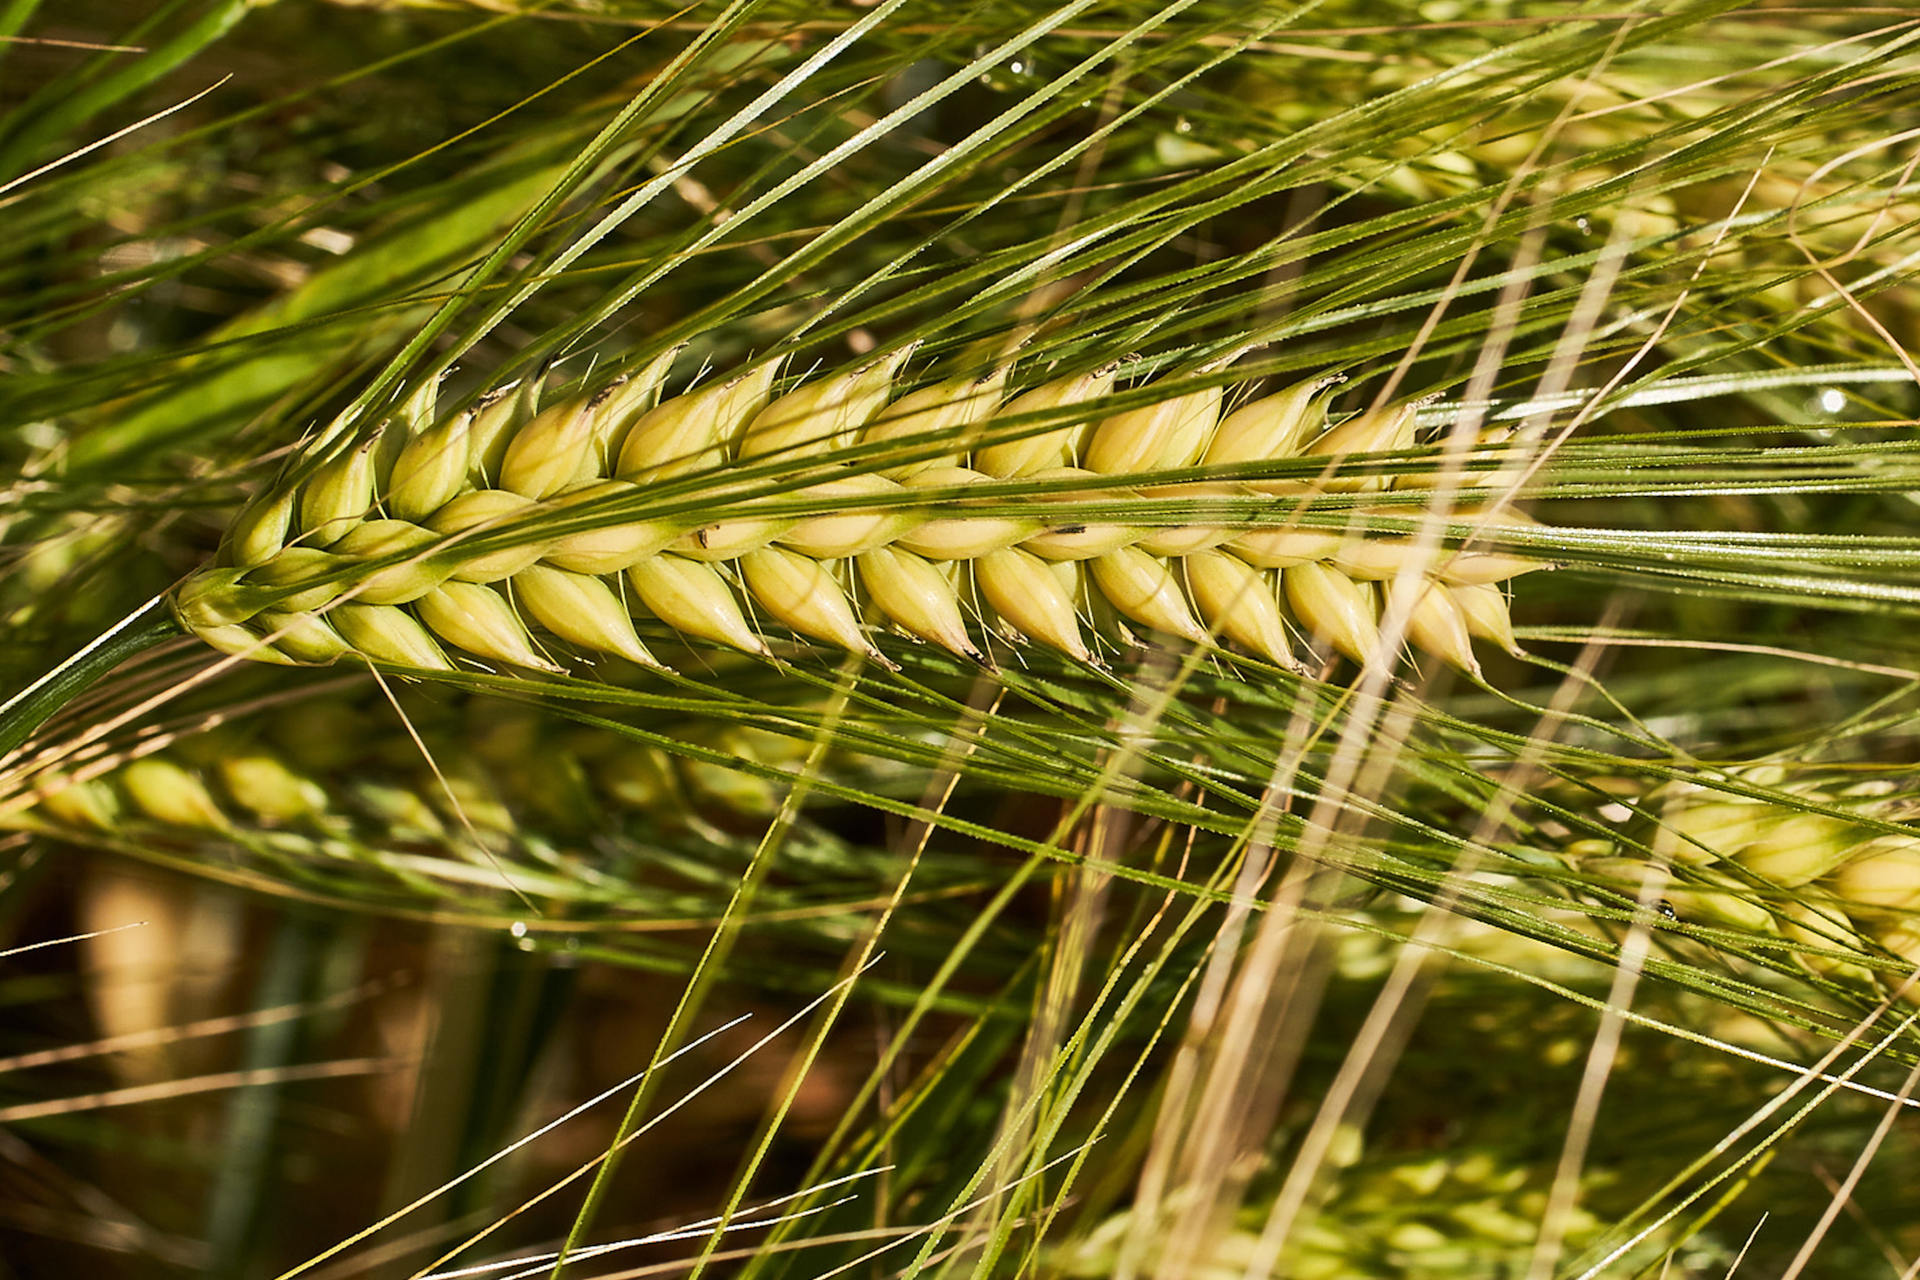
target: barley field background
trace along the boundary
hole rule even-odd
[[[1920,19],[1904,6],[1642,1],[719,0],[0,0],[0,1276],[1172,1280],[1920,1276],[1919,551]]]

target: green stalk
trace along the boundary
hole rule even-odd
[[[132,656],[182,634],[171,615],[154,600],[0,705],[0,760],[10,754],[47,720],[91,685]]]

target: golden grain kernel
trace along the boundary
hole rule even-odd
[[[474,405],[469,426],[469,449],[468,478],[470,483],[482,489],[497,487],[505,454],[519,427],[531,421],[535,414],[546,375],[544,370],[534,377],[502,388],[483,397]]]
[[[1201,643],[1209,641],[1207,631],[1197,623],[1169,563],[1127,546],[1087,561],[1087,571],[1099,591],[1121,614],[1149,628]]]
[[[755,601],[777,621],[795,632],[832,643],[853,652],[878,656],[858,620],[843,588],[825,564],[771,545],[751,551],[739,559],[744,586]]]
[[[342,537],[367,515],[373,504],[375,485],[375,455],[382,433],[376,432],[318,469],[307,481],[302,491],[299,507],[303,541],[309,545],[326,545]]]
[[[573,483],[594,442],[590,397],[575,396],[549,407],[511,435],[500,467],[500,488],[535,500],[551,496]]]
[[[753,418],[740,438],[738,449],[740,458],[757,458],[777,455],[783,459],[798,459],[832,452],[852,444],[859,430],[886,404],[894,373],[913,350],[907,346],[848,373],[807,383],[770,403]]]
[[[1790,813],[1771,825],[1759,838],[1741,850],[1737,860],[1747,869],[1785,887],[1799,887],[1829,874],[1855,854],[1869,839],[1865,830],[1854,824],[1821,814]]]
[[[503,490],[484,489],[461,494],[443,507],[428,522],[428,527],[441,535],[470,534],[446,552],[458,565],[452,576],[461,581],[484,584],[506,578],[537,562],[551,546],[551,538],[537,538],[478,555],[471,552],[471,544],[513,525],[524,529],[527,519],[542,508],[530,498]]]
[[[1444,588],[1423,578],[1415,580],[1399,580],[1388,589],[1389,610],[1406,610],[1405,634],[1412,646],[1476,677],[1481,674],[1479,663],[1473,652],[1465,616]]]
[[[319,608],[343,594],[349,586],[346,576],[354,567],[354,562],[347,557],[305,546],[292,546],[285,549],[271,560],[248,572],[245,585],[263,588],[269,593],[298,588],[273,600],[273,608],[291,612],[305,611]]]
[[[1469,632],[1475,637],[1493,643],[1509,654],[1520,654],[1512,627],[1510,609],[1506,594],[1494,583],[1446,587],[1464,616]]]
[[[1323,378],[1302,382],[1242,406],[1226,415],[1221,421],[1202,460],[1208,466],[1253,463],[1292,456],[1325,420],[1324,406],[1320,403],[1323,393],[1336,384],[1336,380]]]
[[[1083,465],[1087,470],[1108,475],[1133,474],[1194,466],[1206,452],[1218,422],[1223,390],[1216,385],[1137,409],[1125,411],[1102,420],[1090,433],[1083,451]]]
[[[293,772],[276,756],[258,750],[221,756],[215,764],[222,786],[231,798],[261,821],[268,824],[289,823],[324,813],[328,806],[326,792],[315,782]]]
[[[1552,567],[1540,561],[1501,552],[1463,552],[1441,557],[1435,569],[1435,576],[1446,583],[1457,586],[1486,585],[1502,582],[1517,576]]]
[[[233,565],[246,568],[262,564],[274,557],[285,545],[294,511],[296,494],[292,489],[262,495],[249,502],[235,518],[224,541],[227,557]]]
[[[1274,525],[1245,530],[1225,544],[1226,549],[1255,567],[1282,569],[1328,559],[1338,553],[1348,539],[1338,531]]]
[[[588,408],[589,426],[592,442],[588,451],[589,478],[601,478],[613,471],[626,439],[637,422],[657,404],[661,388],[673,363],[687,345],[682,342],[658,354],[637,373],[616,379],[593,396]]]
[[[1827,885],[1857,916],[1861,911],[1906,912],[1920,908],[1920,839],[1900,836],[1881,836],[1859,846],[1853,858],[1831,875]]]
[[[197,632],[211,627],[235,625],[246,620],[255,610],[243,602],[246,595],[244,579],[258,571],[241,568],[213,568],[198,571],[187,578],[175,592],[172,603],[174,613],[184,627]]]
[[[906,551],[881,546],[858,557],[855,563],[862,583],[875,607],[909,633],[976,662],[986,662],[968,634],[956,589],[947,575],[923,558]]]
[[[1379,651],[1376,601],[1372,589],[1321,563],[1308,563],[1281,571],[1281,581],[1289,606],[1309,635],[1330,644],[1337,652],[1363,665]]]
[[[280,665],[297,665],[295,659],[262,644],[260,636],[246,624],[217,624],[192,628],[194,633],[201,640],[222,653]]]
[[[614,474],[619,478],[641,483],[710,470],[726,463],[733,442],[749,421],[765,408],[780,362],[766,361],[745,374],[722,383],[669,398],[634,422],[621,448]]]
[[[145,816],[168,825],[222,832],[229,831],[231,823],[200,779],[177,764],[160,756],[150,756],[128,763],[116,776],[122,791]]]
[[[426,627],[443,640],[475,656],[523,668],[558,673],[563,670],[540,653],[519,616],[505,598],[492,588],[476,584],[449,581],[420,597],[415,607]]]
[[[251,624],[268,639],[273,649],[304,665],[328,665],[350,651],[346,642],[324,619],[312,612],[286,612],[271,610],[258,614]]]
[[[667,547],[683,535],[683,524],[661,520],[631,520],[554,537],[541,559],[552,566],[574,572],[598,575],[617,573]],[[570,515],[581,505],[613,503],[620,499],[637,499],[643,491],[637,484],[616,480],[601,480],[578,485],[547,501],[546,507],[557,516]]]
[[[1137,542],[1149,533],[1150,529],[1106,523],[1092,524],[1051,521],[1048,530],[1024,541],[1021,545],[1027,550],[1048,559],[1081,560],[1107,554]],[[1080,490],[1050,491],[1036,496],[1037,501],[1047,503],[1073,502],[1096,503],[1121,502],[1133,495],[1125,489],[1102,488]],[[1031,474],[1027,479],[1052,482],[1095,477],[1096,473],[1076,468],[1060,468]]]
[[[429,670],[453,670],[452,664],[431,637],[413,617],[397,606],[341,604],[328,611],[325,618],[355,651],[373,660],[394,665]]]
[[[1237,642],[1278,665],[1295,670],[1302,666],[1292,652],[1291,642],[1278,603],[1278,585],[1273,575],[1254,568],[1235,556],[1216,551],[1200,551],[1184,560],[1188,586],[1198,613],[1215,632]]]
[[[442,540],[435,532],[404,520],[365,520],[332,546],[334,554],[357,560],[370,560],[408,554],[411,558],[364,575],[355,585],[354,602],[365,604],[398,604],[412,602],[451,576],[456,564],[450,557],[429,557],[427,551]],[[317,603],[291,608],[315,608]]]
[[[920,522],[917,513],[874,507],[859,507],[840,513],[803,518],[775,537],[775,541],[801,554],[824,559],[848,558],[895,541],[905,530]],[[810,484],[801,492],[808,499],[852,500],[899,497],[905,492],[899,482],[876,474],[837,474]]]
[[[1776,932],[1776,923],[1772,912],[1764,905],[1754,900],[1754,889],[1744,881],[1707,868],[1695,868],[1689,876],[1692,883],[1684,885],[1677,883],[1664,890],[1664,896],[1681,921],[1724,926],[1756,933]]]
[[[467,483],[472,413],[467,411],[435,425],[411,439],[394,464],[384,504],[395,517],[416,522],[423,521],[460,493]]]
[[[1020,634],[1081,661],[1091,661],[1091,655],[1083,639],[1076,612],[1077,590],[1055,571],[1063,567],[1078,578],[1078,564],[1055,565],[1018,548],[1010,547],[991,551],[974,562],[975,584],[996,613]]]
[[[860,432],[861,444],[897,443],[909,445],[948,432],[956,433],[935,454],[884,468],[884,474],[900,479],[930,468],[949,468],[962,464],[971,443],[961,429],[986,421],[998,408],[1007,370],[1002,366],[983,378],[954,379],[912,392],[882,409]]]
[[[635,564],[627,569],[627,578],[645,607],[659,619],[684,634],[756,654],[767,654],[766,644],[745,619],[735,595],[719,571],[708,564],[669,554],[661,554]]]
[[[109,833],[117,831],[122,823],[122,808],[118,795],[110,784],[100,779],[75,781],[63,774],[50,772],[39,775],[35,780],[34,808],[56,821],[69,826]]]
[[[896,545],[933,560],[970,560],[1014,544],[1037,533],[1041,527],[1039,521],[1000,517],[943,516],[921,521],[902,531]],[[909,491],[950,489],[991,482],[995,477],[962,467],[937,467],[916,472],[903,478],[902,487]]]
[[[1079,452],[1092,425],[1087,421],[1073,421],[1016,439],[1000,441],[974,450],[972,467],[990,476],[1012,478],[1079,464]],[[1111,392],[1117,365],[1092,372],[1053,380],[1013,398],[994,415],[995,422],[1048,412],[1103,397]]]
[[[1407,450],[1414,446],[1416,438],[1416,408],[1409,403],[1364,413],[1328,430],[1302,449],[1303,456],[1325,458],[1334,473],[1318,482],[1323,489],[1332,492],[1378,491],[1388,487],[1392,477],[1342,478],[1337,474],[1349,459],[1357,460],[1364,455]]]
[[[534,564],[514,576],[512,586],[515,600],[541,625],[563,639],[587,649],[616,655],[644,666],[661,666],[635,633],[629,612],[605,582],[598,578]]]

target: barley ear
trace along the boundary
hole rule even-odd
[[[894,622],[913,635],[983,665],[991,665],[969,636],[954,585],[941,570],[916,554],[882,546],[859,556],[855,562],[861,581],[875,606]]]
[[[626,570],[627,579],[646,608],[659,619],[684,634],[763,656],[769,652],[764,641],[746,620],[735,597],[720,572],[709,565],[675,555],[663,554],[635,563]]]
[[[601,579],[535,564],[513,577],[514,598],[547,630],[583,648],[616,655],[646,667],[661,668],[661,664],[642,643],[633,628],[631,617],[616,595]]]

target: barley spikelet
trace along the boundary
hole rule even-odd
[[[1098,659],[1083,623],[1123,642],[1155,634],[1297,668],[1293,629],[1356,662],[1379,659],[1380,582],[1406,601],[1410,645],[1475,674],[1474,637],[1516,652],[1502,581],[1543,565],[1501,548],[1442,546],[1419,554],[1407,527],[1425,508],[1364,506],[1393,476],[1342,474],[1353,458],[1412,447],[1414,408],[1394,404],[1326,428],[1323,377],[1232,407],[1221,386],[1179,387],[1144,407],[1102,412],[1115,369],[1054,378],[1003,402],[1006,367],[893,395],[906,348],[775,393],[776,361],[678,395],[659,396],[673,351],[632,377],[543,400],[544,379],[532,379],[437,419],[431,387],[362,438],[331,442],[322,461],[252,501],[231,527],[218,564],[191,577],[173,598],[179,622],[218,648],[271,661],[322,664],[349,652],[398,666],[444,671],[462,660],[551,672],[570,669],[570,649],[658,667],[633,620],[652,618],[691,640],[764,655],[777,631],[875,658],[874,630],[889,628],[971,661],[988,662],[983,625],[1086,663]],[[1153,483],[1152,474],[1195,466],[1239,468],[1292,458],[1314,478]],[[1447,518],[1497,537],[1527,520],[1462,507]],[[887,444],[914,453],[907,461],[847,462],[838,451]],[[1116,514],[1082,520],[1067,505],[1100,504]],[[1369,528],[1375,510],[1400,523]]]
[[[1920,834],[1890,833],[1833,813],[1809,812],[1765,799],[1706,791],[1690,785],[1673,784],[1651,794],[1642,806],[1659,817],[1643,838],[1673,865],[1661,895],[1677,920],[1784,937],[1804,967],[1829,976],[1869,980],[1874,966],[1840,958],[1834,951],[1870,957],[1876,948],[1899,958],[1879,965],[1896,985],[1920,959]],[[1851,784],[1831,789],[1814,782],[1785,783],[1776,767],[1744,770],[1737,781],[1774,788],[1823,807],[1854,812],[1864,820],[1901,822],[1916,810],[1911,798],[1881,794],[1881,783]],[[1632,885],[1645,870],[1637,861],[1615,855],[1610,851],[1581,859],[1583,870]]]

